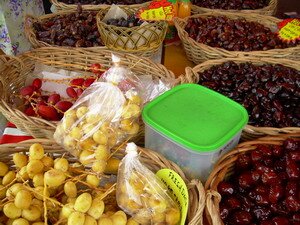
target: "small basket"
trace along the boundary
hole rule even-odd
[[[166,21],[160,21],[150,22],[144,25],[132,27],[131,28],[114,26],[115,25],[109,25],[103,22],[102,20],[109,9],[105,9],[100,11],[97,15],[97,23],[101,38],[106,47],[112,50],[117,51],[133,54],[146,57],[150,57],[158,51],[162,44],[166,34],[168,26]],[[121,7],[121,9],[125,11],[127,15],[135,14],[137,10],[133,9],[128,9]]]
[[[0,57],[5,64],[0,65],[0,79],[1,83],[0,88],[0,94],[1,98],[0,103],[0,112],[11,122],[15,124],[17,128],[27,133],[36,138],[48,138],[52,139],[57,123],[52,121],[48,121],[40,118],[28,116],[18,109],[11,103],[12,95],[18,91],[24,84],[27,77],[33,70],[36,62],[62,69],[76,71],[88,71],[91,64],[96,63],[100,63],[104,69],[108,69],[112,65],[111,56],[112,52],[108,50],[99,51],[73,49],[69,48],[44,47],[26,53],[17,58],[13,57],[11,60],[7,60],[7,57],[1,56]],[[135,73],[138,75],[150,74],[153,78],[162,79],[175,79],[174,73],[166,69],[163,65],[155,63],[148,59],[128,54],[119,54],[122,64],[130,68]],[[141,122],[141,132],[143,133],[144,124]],[[176,82],[180,82],[179,78]]]
[[[25,27],[24,25],[25,34],[27,38],[34,48],[47,47],[55,46],[56,47],[69,47],[67,46],[62,46],[52,45],[48,43],[38,40],[33,25],[36,22],[40,23],[46,21],[50,19],[58,16],[70,14],[78,11],[76,10],[78,9],[72,9],[74,10],[61,11],[57,13],[44,15],[37,17],[30,15],[26,15],[25,18]],[[81,48],[88,49],[93,49],[93,50],[97,49],[101,51],[102,50],[107,49],[106,46],[97,46],[95,47],[83,47]],[[96,11],[94,10],[89,10],[92,11]],[[68,48],[72,48],[74,47],[70,47]]]
[[[50,0],[50,2],[54,5],[56,10],[58,11],[65,10],[74,10],[78,7],[77,6],[76,4],[66,4],[57,0]],[[109,8],[112,5],[102,4],[100,5],[81,5],[84,10],[97,10]],[[144,2],[146,3],[128,5],[117,5],[120,6],[125,7],[131,9],[139,9],[147,6],[148,4],[149,6],[149,2]]]
[[[202,63],[192,68],[188,67],[185,70],[185,76],[181,76],[182,80],[181,83],[198,83],[200,79],[198,74],[214,66],[222,64],[229,61],[232,61],[238,64],[250,62],[256,65],[269,64],[280,64],[295,69],[300,70],[300,64],[294,61],[286,59],[262,58],[255,58],[245,57],[243,58],[229,58],[214,60],[210,60]],[[268,135],[277,135],[287,133],[291,133],[300,132],[300,127],[287,127],[283,128],[265,127],[258,127],[250,125],[245,125],[247,126],[243,129],[242,136],[242,140],[250,140],[254,139]]]
[[[238,51],[230,51],[220,48],[211,47],[205,44],[197,42],[191,38],[185,30],[185,27],[189,18],[197,18],[201,17],[204,18],[214,16],[225,16],[230,19],[244,19],[248,21],[257,22],[271,29],[272,30],[277,29],[277,24],[283,20],[281,20],[274,17],[261,15],[257,14],[229,13],[221,12],[212,12],[196,15],[191,16],[184,19],[176,18],[174,20],[179,36],[184,46],[185,51],[189,60],[193,61],[196,65],[207,60],[226,58],[232,58],[249,56],[250,57],[256,57],[287,58],[296,60],[300,60],[300,45],[293,47],[282,49],[274,49],[263,51],[252,51],[248,52]]]
[[[178,173],[185,182],[188,188],[189,194],[189,203],[188,216],[185,224],[192,225],[203,225],[203,212],[205,204],[205,192],[203,186],[199,180],[195,180],[189,181],[184,174],[180,168],[174,163],[168,160],[159,154],[153,151],[139,147],[139,152],[142,162],[151,170],[155,172],[163,168],[171,169]],[[25,141],[15,144],[8,144],[0,145],[0,150],[1,162],[7,163],[9,165],[13,165],[12,154],[19,152],[28,152],[30,146],[35,143],[39,143],[43,145],[45,153],[53,155],[57,158],[63,156],[68,159],[68,161],[73,162],[77,161],[70,153],[65,151],[63,148],[53,141],[48,139],[33,139]]]
[[[276,136],[268,137],[264,137],[256,140],[245,142],[240,144],[233,150],[223,156],[219,159],[210,175],[205,184],[206,196],[206,204],[205,211],[206,217],[210,225],[224,225],[220,217],[219,208],[219,204],[221,200],[221,195],[218,193],[217,188],[219,183],[227,178],[231,174],[236,161],[239,155],[256,149],[256,145],[260,144],[273,145],[282,145],[283,141],[288,138],[295,138],[300,139],[300,133],[296,133],[294,134],[287,134]]]
[[[194,14],[198,14],[212,12],[222,12],[241,13],[254,13],[264,15],[268,15],[270,16],[275,14],[276,12],[277,7],[278,3],[278,0],[270,0],[268,6],[267,6],[263,8],[252,10],[232,10],[214,9],[206,8],[195,5],[192,5],[192,13]]]

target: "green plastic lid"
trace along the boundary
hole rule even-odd
[[[195,84],[182,84],[166,92],[149,103],[144,108],[142,115],[145,123],[160,133],[168,137],[177,143],[189,149],[199,152],[208,152],[213,151],[223,146],[235,136],[248,122],[248,115],[246,109],[242,106],[234,101],[214,91],[202,86]]]

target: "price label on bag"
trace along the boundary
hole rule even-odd
[[[187,187],[185,183],[181,177],[174,171],[169,169],[160,169],[156,174],[168,188],[173,198],[178,204],[180,208],[181,214],[181,219],[179,225],[184,225],[187,215],[189,204],[189,196]]]
[[[300,19],[286,19],[288,20],[284,20],[278,24],[279,32],[278,30],[278,35],[282,40],[287,41],[293,41],[299,39],[300,39]]]
[[[167,0],[154,0],[156,1],[152,1],[148,7],[149,8],[142,9],[138,12],[136,16],[141,19],[143,20],[150,21],[165,20],[170,21],[173,19],[174,15],[174,11],[173,6],[171,2]]]

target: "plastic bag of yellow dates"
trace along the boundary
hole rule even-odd
[[[134,219],[137,223],[144,225],[148,224],[155,225],[165,224],[166,225],[175,225],[180,223],[180,212],[179,207],[172,198],[171,198],[167,188],[156,175],[141,163],[137,151],[137,146],[133,143],[129,143],[126,149],[127,155],[122,160],[119,167],[117,181],[117,186],[116,195],[118,206]]]

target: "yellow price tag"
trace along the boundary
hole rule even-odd
[[[181,212],[181,219],[179,225],[184,225],[187,215],[189,203],[189,198],[187,186],[180,176],[174,171],[169,169],[160,169],[156,174],[163,182],[168,188],[173,198],[178,204],[180,208]]]
[[[144,20],[164,20],[166,19],[166,15],[164,11],[163,7],[159,7],[161,8],[149,9],[145,10],[140,14],[140,18]]]
[[[294,19],[284,25],[279,31],[278,34],[280,38],[289,41],[295,40],[299,38],[300,38],[300,20],[298,19]]]

